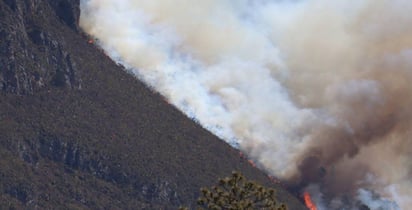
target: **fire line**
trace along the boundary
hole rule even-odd
[[[309,210],[317,210],[317,208],[315,204],[313,202],[311,198],[309,193],[308,192],[304,192],[303,196],[305,203],[305,204]]]

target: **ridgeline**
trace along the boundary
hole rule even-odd
[[[281,188],[273,184],[264,173],[251,166],[246,159],[240,157],[239,152],[188,118],[153,91],[110,59],[95,45],[88,43],[88,38],[77,25],[80,13],[79,0],[0,0],[0,189],[0,207],[6,209],[176,209],[181,205],[194,207],[201,187],[213,185],[219,177],[225,177],[235,170],[242,172],[247,178],[278,189],[279,200],[287,204],[291,210],[305,209],[299,201]]]

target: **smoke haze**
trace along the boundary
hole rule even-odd
[[[321,0],[236,0],[82,0],[81,5],[81,27],[88,33],[97,38],[99,45],[115,60],[123,64],[185,113],[228,142],[240,148],[258,161],[259,165],[271,173],[295,186],[317,185],[324,209],[342,209],[346,204],[337,203],[338,198],[349,195],[373,209],[386,208],[392,199],[402,210],[412,206],[412,143],[412,109],[412,14],[412,0],[361,0],[357,1],[337,0],[333,1]],[[372,196],[371,191],[378,193],[382,200]]]

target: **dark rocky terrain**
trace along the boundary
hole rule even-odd
[[[98,47],[88,43],[88,38],[78,26],[79,11],[79,0],[0,0],[0,193],[0,209],[175,209],[181,205],[194,205],[200,187],[213,185],[219,177],[227,176],[234,170],[240,170],[246,177],[267,185],[273,185],[264,173],[250,166],[246,160],[239,157],[239,152],[186,117],[162,98],[109,59]],[[304,209],[301,203],[284,190],[278,187],[279,200],[287,203],[292,210]]]

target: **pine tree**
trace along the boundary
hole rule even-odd
[[[257,209],[262,210],[286,210],[288,209],[286,205],[281,203],[276,200],[276,196],[275,189],[265,187],[255,182],[246,180],[246,179],[240,172],[233,172],[231,177],[220,179],[217,185],[210,188],[201,188],[201,195],[198,200],[199,210],[203,210],[207,209],[212,210],[253,210]],[[180,208],[182,210],[188,208]]]

